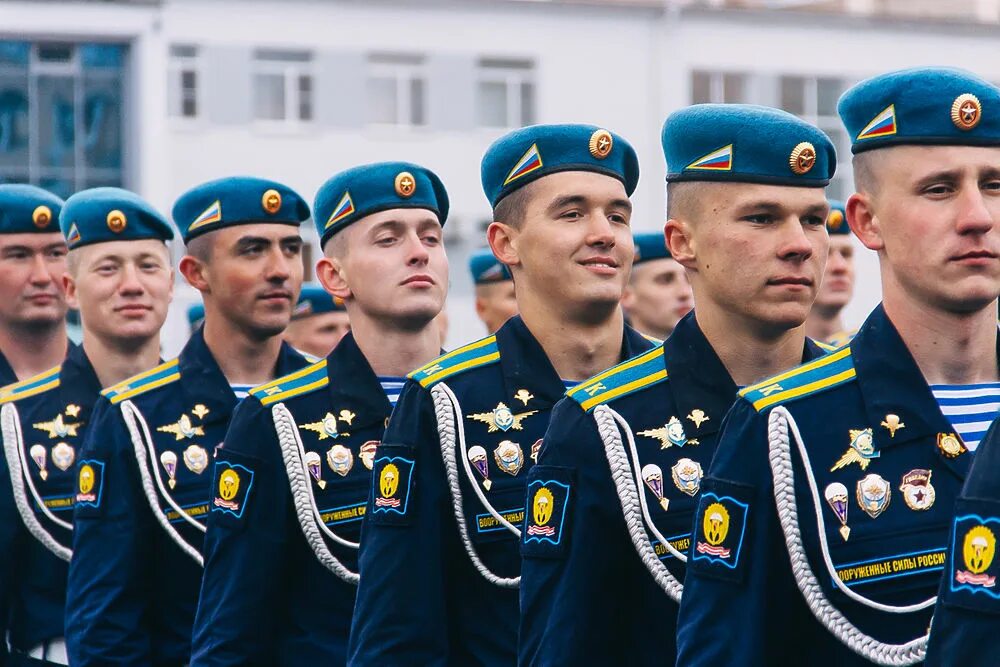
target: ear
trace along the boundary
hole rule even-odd
[[[210,293],[209,268],[205,263],[191,255],[184,255],[179,262],[178,269],[188,283],[190,285],[201,293]]]
[[[621,306],[626,312],[633,307],[635,300],[635,294],[630,283],[626,284],[621,300]]]
[[[883,250],[885,246],[880,226],[880,222],[873,208],[871,197],[868,193],[855,193],[848,200],[846,206],[847,220],[852,231],[859,239],[866,248],[877,251]]]
[[[354,296],[349,286],[349,279],[344,267],[340,260],[324,256],[317,263],[315,273],[318,281],[328,293],[345,301]]]
[[[63,274],[62,281],[63,285],[62,285],[67,305],[72,309],[79,310],[79,302],[77,297],[75,281],[71,275],[67,272]]]
[[[509,267],[517,266],[521,264],[517,250],[518,231],[513,227],[505,223],[494,221],[489,226],[486,232],[487,240],[494,255],[499,261]]]
[[[691,232],[691,227],[688,222],[675,218],[667,219],[664,228],[664,234],[666,247],[672,258],[687,269],[696,270],[696,243]]]

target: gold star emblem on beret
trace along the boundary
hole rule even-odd
[[[106,223],[110,231],[114,233],[120,233],[127,227],[127,219],[125,215],[122,211],[116,209],[109,212],[106,218]]]
[[[33,223],[37,228],[42,229],[48,226],[52,219],[51,209],[48,206],[40,205],[34,209],[32,216]]]
[[[282,203],[282,198],[279,192],[274,189],[269,189],[263,193],[262,200],[261,200],[263,209],[270,214],[275,214],[280,210]]]
[[[792,151],[789,158],[789,165],[794,174],[803,175],[809,172],[815,164],[816,160],[816,153],[815,148],[810,142],[799,142]]]
[[[599,129],[594,132],[591,137],[589,143],[589,151],[592,156],[597,159],[605,159],[611,152],[613,145],[613,137],[606,129]]]
[[[982,117],[982,106],[978,98],[972,94],[967,93],[958,96],[954,101],[951,108],[951,118],[953,123],[959,130],[966,131],[974,129],[979,123]]]
[[[411,173],[407,171],[402,171],[395,177],[394,186],[396,194],[403,198],[409,198],[415,193],[416,185],[414,178]]]

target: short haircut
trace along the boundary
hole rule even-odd
[[[530,183],[515,190],[501,199],[493,208],[493,220],[499,222],[508,224],[514,227],[518,227],[523,223],[531,193],[529,192],[534,184]]]
[[[81,259],[81,253],[77,250],[69,250],[67,254],[67,272],[71,277],[76,278],[79,271]]]
[[[702,183],[692,182],[672,182],[667,184],[667,217],[671,219],[695,217],[700,211],[704,188],[700,187]]]
[[[349,228],[344,228],[335,233],[327,240],[322,249],[324,255],[328,258],[334,258],[342,260],[347,256],[348,250],[347,233]]]
[[[874,195],[878,193],[881,185],[877,174],[881,166],[881,156],[878,155],[879,151],[870,150],[853,156],[852,162],[856,191]]]
[[[186,253],[206,264],[210,262],[211,257],[214,245],[214,240],[217,235],[214,230],[198,236],[188,241],[186,245]]]

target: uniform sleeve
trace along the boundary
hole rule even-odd
[[[448,663],[448,626],[445,574],[449,566],[447,555],[460,547],[446,544],[446,540],[457,540],[457,536],[444,530],[455,522],[445,495],[447,491],[434,412],[429,394],[415,382],[409,381],[403,390],[375,456],[372,487],[363,526],[359,559],[361,577],[353,619],[348,655],[351,666],[444,665]]]
[[[620,579],[608,573],[621,572],[620,564],[628,558],[615,514],[620,508],[595,422],[574,400],[564,399],[554,408],[538,459],[527,480],[526,519],[522,535],[522,569],[520,595],[519,665],[540,665],[615,664],[615,642],[608,642],[608,626],[620,626],[626,610],[618,607]]]
[[[768,456],[766,415],[759,415],[748,402],[739,399],[727,416],[709,473],[703,483],[692,529],[692,542],[678,620],[678,664],[687,667],[725,665],[730,667],[786,664],[781,647],[793,641],[796,623],[790,612],[795,600],[801,598],[792,578],[775,510]]]
[[[237,407],[214,466],[214,475],[204,550],[205,568],[194,628],[191,665],[201,667],[224,665],[274,665],[274,621],[281,588],[289,489],[280,458],[280,451],[270,413],[255,397],[248,397]],[[224,475],[237,474],[247,493],[237,493],[234,498],[215,502]]]
[[[0,637],[6,637],[8,628],[8,620],[12,602],[11,597],[20,548],[22,529],[22,521],[14,502],[9,470],[5,457],[0,456]],[[8,651],[6,641],[0,641],[0,667],[7,664]]]
[[[70,661],[76,667],[123,665],[138,667],[152,663],[146,604],[151,596],[149,588],[152,583],[146,566],[152,562],[153,519],[140,486],[133,447],[119,408],[102,399],[96,408],[77,462],[78,485],[74,512],[73,555],[69,569],[67,590],[66,636]]]

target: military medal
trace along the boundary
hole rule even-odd
[[[523,453],[520,445],[509,440],[505,440],[500,442],[494,452],[494,459],[498,467],[503,471],[515,477],[523,467]]]
[[[668,511],[669,500],[664,497],[663,476],[661,468],[655,464],[648,464],[642,467],[641,473],[643,480],[652,493],[658,500],[660,505],[664,511]]]
[[[301,425],[300,428],[306,430],[314,432],[318,434],[318,440],[322,441],[328,438],[335,438],[339,435],[336,422],[338,418],[330,412],[327,412],[321,420],[314,422]]]
[[[690,420],[694,423],[696,428],[700,428],[702,423],[711,419],[700,409],[693,409],[686,418]]]
[[[201,474],[207,468],[208,462],[208,457],[207,452],[201,445],[192,444],[184,450],[182,458],[187,468],[196,474]]]
[[[959,437],[954,433],[939,433],[937,437],[937,446],[944,455],[949,458],[955,458],[968,450],[964,445]]]
[[[42,444],[36,444],[31,447],[29,451],[31,457],[40,469],[39,474],[40,478],[44,481],[48,476],[48,472],[46,468],[48,450]]]
[[[839,482],[835,482],[828,485],[824,492],[825,498],[841,525],[839,531],[843,540],[847,541],[850,533],[850,529],[847,525],[848,507],[848,491],[845,485]]]
[[[164,425],[157,428],[158,432],[172,433],[175,437],[175,441],[179,441],[192,438],[196,436],[204,436],[204,431],[202,427],[193,425],[190,418],[187,414],[183,414],[176,423]]]
[[[924,469],[914,469],[903,475],[901,485],[899,489],[903,494],[904,501],[909,508],[916,511],[922,511],[930,509],[935,501],[935,490],[930,481],[932,471]]]
[[[53,462],[59,470],[66,471],[71,467],[75,459],[75,452],[73,447],[64,442],[59,442],[52,450],[51,454]]]
[[[65,409],[65,415],[72,417],[78,417],[82,408],[78,405],[74,404],[68,404]]]
[[[333,471],[342,477],[347,475],[353,467],[354,461],[353,454],[350,449],[343,445],[337,444],[332,447],[327,453],[327,460],[328,464]]]
[[[369,440],[362,445],[359,451],[359,457],[365,467],[369,470],[373,469],[374,458],[379,441]]]
[[[905,428],[905,424],[901,422],[899,416],[894,414],[887,414],[884,421],[881,422],[881,426],[889,430],[891,439],[893,438],[896,431]]]
[[[703,470],[700,463],[688,458],[681,458],[677,462],[671,469],[671,477],[677,489],[690,496],[694,496],[698,493],[703,475]]]
[[[695,439],[688,439],[684,431],[683,425],[677,417],[673,416],[664,426],[659,428],[640,431],[638,435],[654,438],[659,440],[661,444],[661,449],[666,449],[672,446],[684,447],[686,445],[696,445],[700,443]]]
[[[326,483],[322,478],[321,460],[320,455],[315,452],[309,451],[306,455],[305,459],[306,465],[310,473],[315,480],[320,489],[325,489]]]
[[[875,451],[872,428],[860,430],[849,430],[850,442],[849,449],[840,457],[830,470],[832,472],[856,463],[865,471],[872,460],[880,457],[880,452]]]
[[[70,436],[74,437],[78,436],[78,428],[82,425],[79,423],[65,423],[62,417],[62,414],[58,414],[54,420],[46,422],[32,424],[34,428],[47,432],[50,439],[63,438]]]
[[[536,464],[538,460],[538,455],[543,441],[540,437],[531,447],[530,453],[530,457]]]
[[[856,491],[857,500],[862,510],[873,519],[881,515],[890,504],[891,496],[891,486],[887,481],[877,474],[870,474],[857,482]]]
[[[168,484],[171,489],[175,488],[176,484],[177,454],[172,451],[163,451],[160,456],[160,461],[163,467],[166,471],[169,477]]]
[[[528,411],[516,414],[513,414],[509,408],[501,401],[491,412],[485,413],[479,413],[468,415],[468,418],[488,425],[488,433],[492,433],[498,430],[505,432],[512,429],[518,431],[523,430],[522,422],[527,417],[537,413],[537,410]]]
[[[206,415],[211,411],[203,404],[196,404],[191,411],[194,415],[203,420]]]
[[[488,461],[486,450],[482,447],[477,445],[472,447],[468,451],[468,459],[479,472],[483,478],[483,487],[488,491],[491,487],[492,483],[489,478]]]

